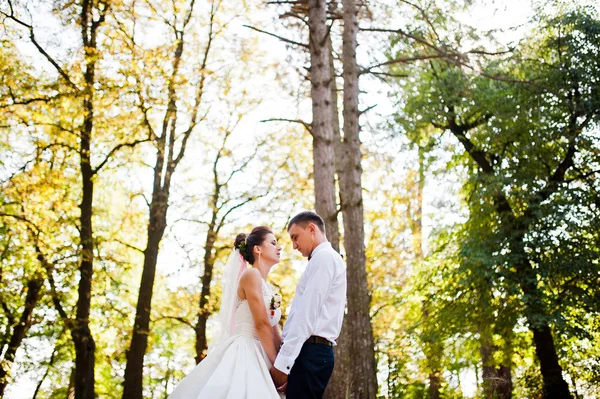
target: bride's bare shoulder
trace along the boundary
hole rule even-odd
[[[261,284],[261,278],[262,280],[260,273],[257,269],[253,268],[249,268],[245,270],[241,273],[240,279],[240,283],[238,284],[245,286],[253,285],[257,285]]]

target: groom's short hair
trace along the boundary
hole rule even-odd
[[[289,231],[292,225],[296,224],[305,228],[308,223],[314,223],[321,231],[321,232],[325,233],[325,224],[322,218],[317,213],[309,211],[305,211],[298,214],[292,218],[288,224],[287,229]]]

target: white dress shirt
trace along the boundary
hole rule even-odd
[[[329,242],[323,242],[313,250],[306,268],[297,286],[296,291],[289,314],[282,333],[283,344],[273,366],[284,373],[289,374],[294,363],[300,352],[302,346],[309,337],[313,335],[322,337],[334,344],[340,333],[346,302],[346,266],[341,257],[332,247]]]

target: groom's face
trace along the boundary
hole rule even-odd
[[[311,253],[313,249],[314,239],[314,224],[308,223],[305,227],[297,224],[293,224],[289,229],[289,234],[293,245],[293,249],[298,250],[304,257],[308,257]]]

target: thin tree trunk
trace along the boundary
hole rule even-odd
[[[427,363],[429,387],[428,388],[428,398],[433,399],[439,399],[442,379],[442,375],[440,363],[443,351],[443,346],[438,337],[431,331],[430,310],[428,301],[424,301],[422,305],[422,313],[424,324],[424,328],[428,330],[424,332],[424,343],[427,347],[425,351]],[[411,226],[412,236],[412,247],[415,254],[415,261],[421,264],[424,260],[423,241],[423,234],[422,230],[423,222],[423,197],[425,182],[425,156],[426,150],[422,144],[417,142],[418,156],[418,180],[416,183],[416,198],[417,208],[413,213],[409,204],[409,222]]]
[[[342,159],[343,155],[342,140],[340,129],[340,125],[338,103],[338,93],[333,53],[333,45],[331,39],[331,35],[327,35],[327,46],[329,53],[330,91],[331,89],[331,108],[333,139],[335,159],[334,160],[334,167],[335,171],[339,177],[343,172],[343,164]],[[340,241],[339,224],[336,211],[336,216],[329,221],[332,226],[328,235],[328,239],[335,250],[339,252],[340,250]]]
[[[558,355],[555,347],[551,329],[546,319],[547,311],[542,300],[542,296],[536,282],[531,276],[534,272],[531,268],[529,259],[523,247],[524,238],[522,234],[516,236],[510,235],[512,245],[511,249],[518,259],[516,266],[520,286],[525,298],[526,316],[530,331],[532,331],[536,354],[538,358],[544,386],[544,399],[572,399],[569,387],[562,374],[562,369],[559,363]],[[514,226],[520,226],[522,221],[513,217],[515,221]]]
[[[497,367],[493,364],[493,354],[495,349],[491,341],[491,336],[488,332],[480,332],[480,351],[482,359],[483,397],[487,399],[508,399],[512,398],[512,385],[511,368],[504,365]]]
[[[217,217],[217,211],[216,202],[213,203],[213,213],[205,241],[204,268],[204,272],[201,280],[202,286],[199,307],[198,319],[195,327],[196,339],[195,349],[196,353],[195,360],[197,364],[206,357],[208,347],[206,335],[206,326],[208,318],[210,314],[208,307],[211,292],[210,287],[212,279],[214,267],[214,256],[213,251],[217,236],[215,228]]]
[[[344,127],[343,156],[345,166],[340,177],[340,195],[344,227],[344,245],[347,257],[348,287],[347,301],[348,305],[348,314],[346,318],[346,326],[350,340],[352,359],[350,364],[352,385],[351,398],[377,398],[376,361],[374,351],[374,342],[370,316],[370,300],[366,272],[364,221],[361,175],[362,176],[358,100],[359,91],[358,82],[358,68],[356,60],[357,34],[358,27],[356,3],[354,0],[343,0],[343,19],[344,23],[343,40],[343,68],[344,86],[343,105]]]
[[[159,245],[166,227],[167,206],[168,192],[164,193],[159,180],[155,179],[155,183],[152,202],[150,206],[150,217],[147,231],[148,237],[147,246],[144,252],[144,263],[136,311],[135,323],[130,347],[127,353],[127,363],[125,371],[123,398],[142,399],[143,377],[143,361],[148,341],[151,304],[152,299]],[[157,159],[157,166],[161,162]]]
[[[512,383],[512,368],[509,366],[501,365],[497,371],[498,379],[498,385],[497,390],[498,394],[498,398],[503,399],[511,399],[512,397],[513,386]]]
[[[82,181],[82,195],[80,221],[80,241],[81,249],[80,278],[76,308],[76,319],[71,332],[75,350],[75,399],[95,399],[95,344],[89,325],[89,321],[91,306],[93,267],[94,256],[93,251],[93,228],[92,223],[93,209],[94,173],[91,162],[91,144],[94,126],[94,97],[95,71],[97,59],[97,31],[104,18],[104,13],[99,20],[94,20],[94,6],[92,1],[84,0],[82,4],[81,17],[81,25],[86,67],[84,75],[85,88],[83,103],[83,125],[80,131],[80,170]]]
[[[344,322],[340,335],[334,348],[335,365],[333,373],[324,395],[325,399],[336,399],[347,398],[351,390],[350,365],[350,337],[347,336],[347,329]],[[335,168],[338,178],[344,172],[342,158],[343,154],[342,141],[340,127],[338,103],[338,92],[337,87],[333,53],[333,46],[331,40],[331,35],[327,35],[327,44],[330,54],[329,61],[330,69],[332,116],[332,122],[335,158]],[[328,237],[334,249],[339,252],[339,231],[338,220],[336,217],[333,237]]]
[[[93,240],[92,219],[93,185],[89,154],[91,131],[84,134],[81,140],[81,167],[83,183],[83,198],[80,206],[81,210],[80,221],[81,225],[80,236],[82,248],[82,258],[80,266],[80,280],[78,290],[78,296],[76,316],[74,327],[71,332],[74,343],[76,356],[75,365],[75,399],[94,399],[95,342],[92,336],[89,326],[89,319],[91,306],[93,263]]]
[[[333,140],[331,96],[331,89],[330,56],[327,44],[328,27],[326,21],[326,2],[322,0],[309,0],[309,45],[311,65],[310,70],[312,111],[313,161],[315,200],[315,210],[325,220],[327,237],[335,237],[337,216],[335,182],[335,153]]]
[[[489,326],[481,326],[486,331],[480,331],[480,351],[482,362],[483,395],[484,398],[489,399],[495,398],[496,392],[496,377],[497,379],[496,369],[493,365],[493,350],[489,328]]]
[[[5,353],[0,364],[0,398],[3,397],[5,389],[9,381],[11,371],[17,351],[31,326],[33,311],[37,305],[41,288],[43,284],[43,279],[39,278],[34,278],[27,283],[27,293],[23,311],[18,322],[13,328],[12,335]]]
[[[558,361],[558,357],[556,351],[551,330],[547,323],[543,323],[539,326],[530,328],[533,332],[535,347],[537,356],[540,362],[540,367],[544,383],[544,399],[567,399],[572,398],[568,385],[564,379],[562,373],[562,369]],[[533,325],[534,321],[528,322]]]
[[[136,314],[130,347],[127,353],[127,361],[124,378],[123,399],[142,399],[144,358],[148,341],[151,306],[159,248],[167,223],[167,213],[171,178],[175,168],[173,161],[173,156],[177,115],[175,87],[173,81],[177,73],[183,51],[184,41],[179,39],[175,50],[173,62],[173,71],[168,88],[168,106],[164,117],[161,135],[157,140],[152,199],[149,208],[149,221],[147,231],[147,245],[144,251],[144,262],[136,310]]]
[[[425,347],[425,351],[429,385],[428,388],[428,399],[438,399],[441,397],[440,392],[442,378],[441,365],[441,358],[443,350],[443,345],[435,331],[436,326],[431,326],[432,322],[430,319],[430,303],[427,301],[423,301],[422,306],[422,314],[424,327],[423,338],[423,343]]]
[[[503,336],[505,342],[504,347],[504,351],[501,362],[498,367],[494,360],[494,354],[499,348],[493,345],[492,338],[493,331],[493,326],[489,324],[488,320],[494,319],[491,313],[491,281],[487,281],[480,294],[481,308],[483,312],[489,312],[485,316],[479,328],[480,342],[480,349],[482,369],[482,375],[483,397],[487,399],[512,399],[511,358],[512,347],[511,338],[512,328],[504,329],[500,332]]]

